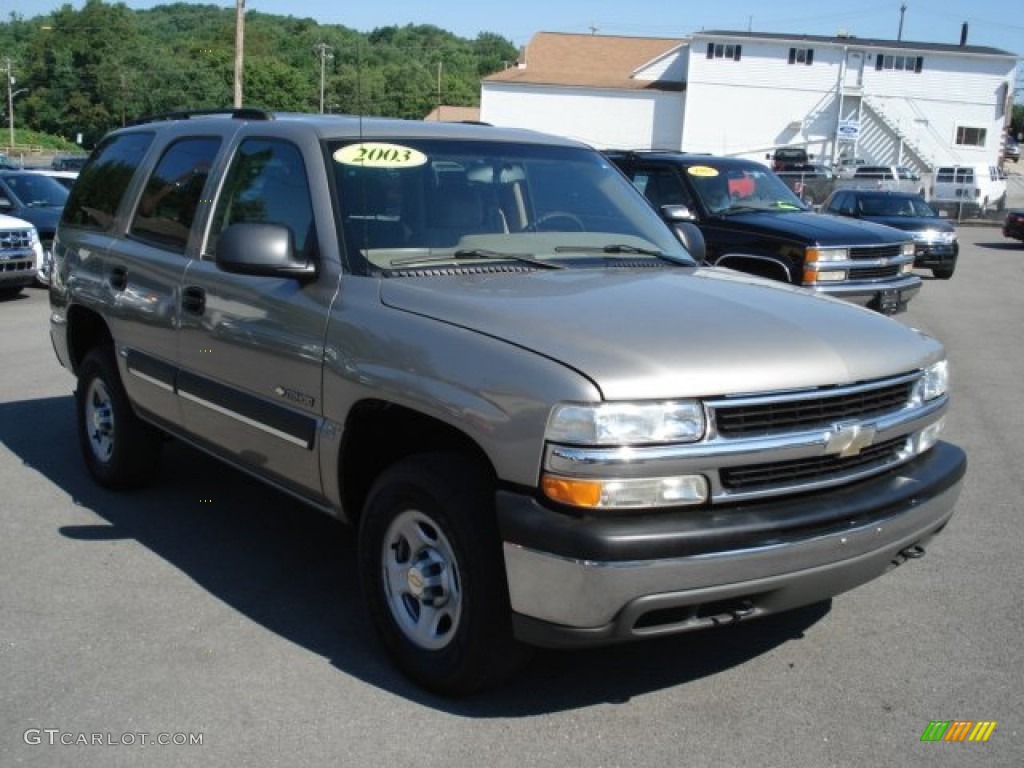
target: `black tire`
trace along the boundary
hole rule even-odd
[[[938,279],[949,280],[953,275],[956,267],[946,267],[944,268],[934,268],[932,271],[934,277]]]
[[[410,457],[399,461],[379,475],[370,492],[361,519],[359,537],[359,567],[362,585],[370,616],[386,649],[403,672],[426,689],[445,696],[463,696],[500,682],[526,662],[528,650],[513,639],[506,577],[494,509],[494,486],[488,470],[480,463],[455,454],[437,453]]]
[[[76,396],[76,409],[80,448],[89,472],[100,485],[114,489],[123,489],[141,486],[151,480],[159,461],[161,438],[158,432],[138,419],[131,407],[121,381],[112,349],[108,346],[94,348],[85,357],[79,369]]]

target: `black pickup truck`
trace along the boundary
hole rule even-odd
[[[713,264],[788,283],[866,306],[887,314],[903,311],[921,286],[921,279],[913,274],[914,244],[909,236],[885,226],[813,212],[766,165],[742,159],[664,151],[606,151],[606,156],[619,167],[669,222],[692,221],[700,230],[706,243],[706,260]]]

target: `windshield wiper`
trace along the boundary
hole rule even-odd
[[[547,269],[565,269],[564,265],[547,261],[540,260],[532,257],[528,254],[507,253],[484,249],[467,249],[456,251],[454,255],[456,259],[467,259],[480,258],[498,260],[511,260],[536,266]]]
[[[755,212],[765,210],[765,208],[756,206],[744,205],[734,205],[717,212],[717,215],[725,216],[737,213]]]
[[[696,263],[691,259],[683,259],[675,257],[656,249],[645,248],[628,244],[615,243],[602,246],[557,246],[553,249],[556,253],[587,252],[598,252],[606,254],[623,254],[651,256],[671,263],[691,266]]]
[[[602,246],[556,246],[553,250],[557,253],[590,252],[600,252],[608,254],[625,254],[646,255],[661,258],[666,256],[663,252],[655,249],[649,249],[627,244],[609,244]]]
[[[419,257],[413,257],[391,261],[391,267],[402,267],[421,264],[434,264],[450,262],[454,260],[475,259],[483,259],[503,261],[512,261],[529,264],[544,269],[563,269],[565,265],[535,259],[528,254],[510,253],[499,252],[487,249],[467,249],[455,251],[452,255]]]

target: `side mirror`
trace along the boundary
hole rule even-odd
[[[692,222],[696,221],[696,215],[688,206],[679,204],[673,205],[665,205],[661,206],[660,211],[663,219],[671,224],[678,222]]]
[[[296,255],[293,235],[290,229],[281,225],[256,222],[242,222],[230,226],[219,236],[216,247],[216,263],[220,269],[230,273],[303,279],[311,279],[317,275],[317,265],[306,258]]]
[[[662,217],[668,223],[676,237],[684,246],[697,263],[704,263],[706,259],[706,243],[701,231],[695,222],[696,218],[691,210],[686,205],[666,205],[661,207]]]

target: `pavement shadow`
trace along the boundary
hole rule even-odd
[[[1017,240],[1009,239],[1005,239],[1000,241],[982,242],[976,242],[977,247],[990,250],[1009,251],[1018,251],[1024,248],[1024,242]]]
[[[712,676],[799,637],[830,610],[830,602],[740,625],[704,632],[584,651],[538,651],[529,666],[509,684],[467,699],[449,700],[426,693],[399,674],[376,641],[361,599],[355,560],[355,537],[349,528],[177,441],[167,441],[158,477],[152,487],[125,493],[110,492],[94,484],[79,457],[72,396],[0,403],[0,441],[25,463],[105,522],[60,527],[58,534],[84,543],[130,539],[148,548],[228,605],[273,632],[326,659],[344,673],[426,706],[468,718],[515,717],[628,701],[631,697]]]

